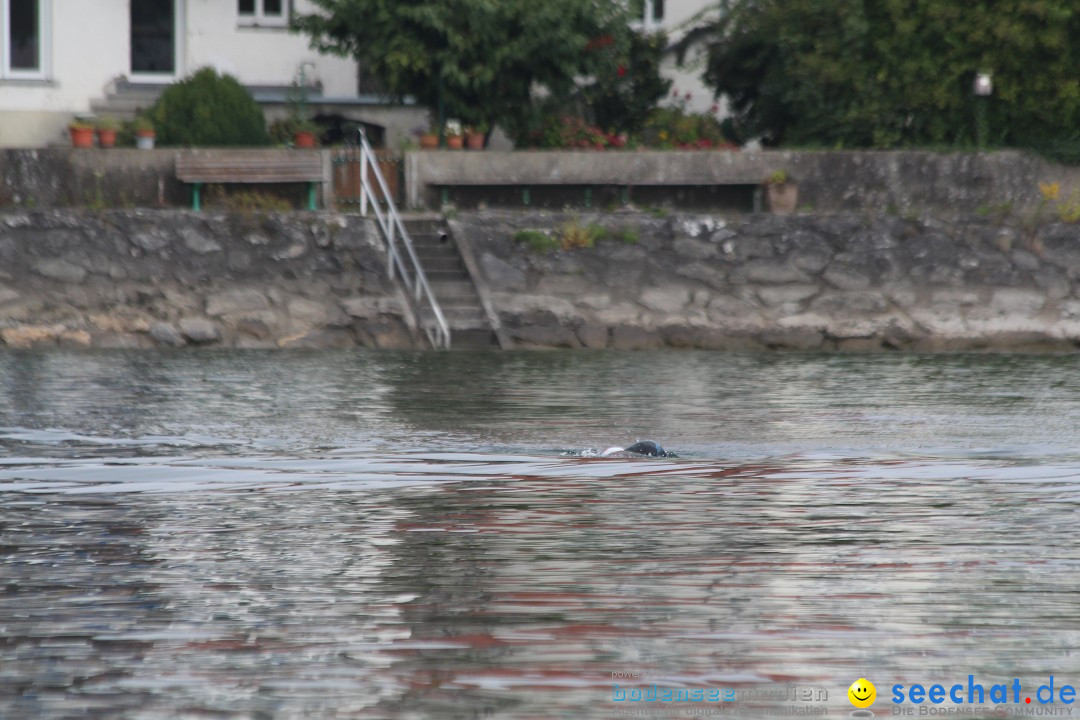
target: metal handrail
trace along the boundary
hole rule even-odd
[[[366,217],[369,198],[377,221],[388,249],[388,269],[390,277],[394,278],[396,271],[416,307],[417,322],[434,348],[450,348],[450,331],[445,318],[430,286],[417,256],[410,237],[403,223],[373,150],[362,127],[359,131],[360,149],[361,215]],[[367,168],[369,163],[387,206],[387,213],[383,212],[369,182]],[[430,307],[435,326],[425,326],[421,311],[425,304]],[[407,272],[397,245],[399,239],[411,267],[413,278]]]

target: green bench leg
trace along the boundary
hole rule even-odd
[[[309,182],[308,197],[308,211],[315,211],[317,208],[317,203],[316,182]]]
[[[201,199],[200,194],[202,182],[193,183],[192,192],[192,209],[195,211],[201,211]]]
[[[448,187],[444,185],[441,190],[441,206],[444,207],[448,206],[450,201]]]
[[[522,196],[523,204],[527,206],[530,204],[530,189],[526,187],[522,191]]]
[[[584,200],[586,208],[591,208],[592,204],[592,188],[588,186],[585,190],[585,195]]]

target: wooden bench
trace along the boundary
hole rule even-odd
[[[316,210],[316,183],[324,182],[322,153],[308,150],[216,149],[201,149],[180,152],[176,160],[176,175],[179,180],[193,185],[192,208],[197,211],[201,210],[201,188],[204,183],[308,183],[308,210]]]

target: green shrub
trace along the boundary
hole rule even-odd
[[[156,128],[158,145],[179,146],[253,146],[270,144],[263,113],[248,91],[232,76],[218,74],[213,68],[202,68],[190,76],[166,89],[149,112]]]

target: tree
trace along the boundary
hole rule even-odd
[[[718,94],[726,94],[740,132],[763,137],[766,143],[881,148],[925,145],[972,146],[981,121],[992,144],[1044,148],[1080,140],[1080,51],[1069,39],[1080,34],[1080,6],[1073,0],[996,0],[992,2],[965,0],[734,0],[720,19],[690,37],[708,41],[706,80]],[[979,71],[992,72],[994,91],[989,98],[977,98],[972,91],[975,77]]]
[[[569,94],[578,78],[593,75],[608,59],[609,48],[627,48],[629,35],[625,5],[617,0],[312,0],[318,11],[296,18],[294,28],[309,35],[314,49],[356,58],[397,97],[412,96],[431,109],[445,108],[445,116],[457,117],[468,123],[498,123],[516,133],[530,124],[536,115],[531,100],[536,89],[554,96]]]
[[[667,36],[663,33],[645,34],[631,33],[626,54],[609,53],[609,64],[597,76],[596,81],[584,89],[584,96],[596,125],[606,130],[631,133],[636,133],[644,126],[657,102],[668,94],[673,81],[663,77],[660,72],[660,64],[667,45]]]

